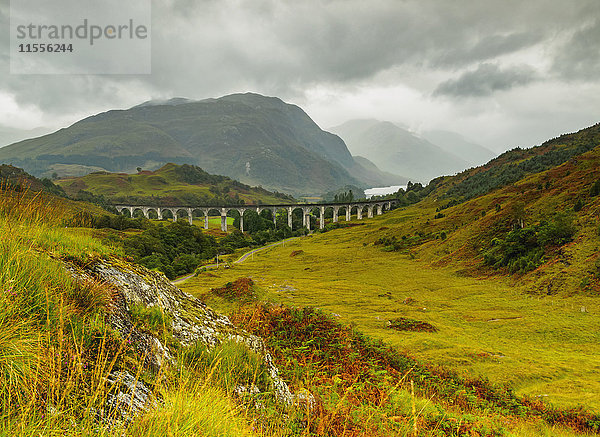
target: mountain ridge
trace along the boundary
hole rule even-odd
[[[498,154],[491,150],[466,138],[461,135],[451,131],[443,130],[429,130],[421,133],[421,137],[434,144],[446,151],[454,154],[474,166],[483,164],[494,158]]]
[[[319,194],[344,185],[366,186],[365,182],[354,176],[351,171],[358,166],[358,173],[368,173],[370,181],[388,182],[390,177],[372,169],[363,169],[354,160],[342,139],[321,129],[300,107],[286,103],[278,98],[246,93],[188,102],[177,97],[174,104],[151,104],[147,102],[127,110],[111,110],[85,118],[68,127],[42,137],[22,141],[0,149],[0,161],[12,163],[36,175],[49,175],[57,171],[56,164],[92,166],[115,172],[133,172],[136,167],[155,169],[168,162],[197,165],[211,173],[222,174],[250,185],[258,185],[296,195],[308,193]]]

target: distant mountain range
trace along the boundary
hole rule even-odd
[[[382,170],[396,174],[401,174],[415,181],[426,182],[438,176],[452,174],[488,161],[496,155],[484,147],[471,142],[458,134],[446,131],[433,131],[425,133],[420,137],[390,122],[374,120],[352,120],[330,129],[344,140],[352,154],[362,156],[370,160]]]
[[[250,185],[257,185],[295,195],[320,194],[345,185],[364,187],[403,184],[408,180],[391,171],[383,172],[365,159],[354,159],[343,140],[331,133],[324,131],[298,106],[288,104],[277,98],[248,93],[196,101],[179,98],[163,101],[150,101],[126,110],[113,110],[83,119],[69,127],[41,137],[21,141],[0,149],[0,163],[11,163],[39,176],[62,175],[74,176],[100,170],[134,173],[138,167],[151,171],[169,162],[196,165],[211,173],[225,175]]]

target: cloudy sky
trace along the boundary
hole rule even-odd
[[[148,75],[10,75],[9,64],[9,0],[0,0],[0,27],[3,33],[0,43],[0,127],[27,129],[43,126],[59,128],[91,114],[114,108],[126,108],[146,100],[178,96],[198,99],[248,91],[277,96],[302,107],[323,129],[354,118],[374,118],[396,122],[414,131],[438,129],[453,130],[497,151],[519,146],[528,147],[564,132],[574,131],[600,121],[600,0],[416,0],[321,0],[152,0],[152,73]]]

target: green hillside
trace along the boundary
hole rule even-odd
[[[453,197],[457,200],[463,200],[487,193],[493,190],[516,182],[532,174],[541,172],[560,165],[581,154],[591,150],[600,144],[600,123],[572,134],[566,134],[548,141],[539,146],[526,149],[516,148],[502,154],[485,165],[465,171],[454,178],[446,179],[449,186],[446,197]],[[551,186],[553,181],[548,181]]]
[[[62,197],[66,197],[66,193],[59,187],[47,178],[39,179],[25,172],[23,169],[9,165],[3,164],[0,167],[0,186],[11,188],[19,191],[30,190],[34,192],[42,191],[46,193],[50,193]]]
[[[294,200],[290,196],[280,193],[273,193],[261,188],[248,186],[225,176],[211,175],[198,167],[185,164],[179,165],[170,163],[155,171],[141,171],[135,174],[98,172],[81,177],[60,179],[55,182],[69,195],[75,197],[79,196],[82,191],[103,196],[113,203],[120,203],[141,205],[146,204],[160,204],[166,206],[196,205],[251,204],[271,204],[290,203]]]
[[[335,135],[321,130],[303,110],[294,105],[287,104],[277,98],[248,93],[198,101],[179,99],[166,102],[146,103],[127,110],[114,110],[89,117],[55,133],[13,144],[0,149],[0,162],[12,163],[34,174],[50,176],[53,172],[75,171],[74,166],[99,167],[111,172],[134,172],[137,167],[153,170],[169,162],[198,165],[210,173],[223,174],[246,183],[293,194],[319,194],[347,184],[365,186],[366,181],[387,184],[391,182],[389,175],[382,174],[376,169],[366,169],[354,160],[343,141]]]
[[[391,232],[381,235],[379,243],[389,250],[417,253],[440,265],[464,263],[466,270],[475,274],[515,274],[522,283],[530,283],[531,290],[552,294],[562,291],[574,293],[584,289],[598,289],[594,264],[598,229],[598,215],[600,184],[600,125],[595,125],[578,132],[561,136],[531,149],[514,149],[499,156],[487,164],[452,177],[437,178],[426,188],[393,194],[403,206],[414,202],[414,219],[403,233]]]

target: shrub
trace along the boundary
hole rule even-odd
[[[179,275],[193,272],[200,263],[215,256],[218,250],[218,246],[214,238],[203,233],[201,229],[182,221],[178,221],[167,225],[155,226],[146,230],[140,234],[131,236],[124,241],[125,250],[127,254],[133,256],[136,261],[148,268],[161,270],[169,279]]]
[[[421,321],[407,318],[403,317],[399,317],[388,322],[387,328],[402,331],[432,332],[437,332],[438,330],[436,327],[426,322]]]
[[[252,279],[248,278],[240,278],[233,282],[229,282],[223,287],[211,289],[211,293],[231,301],[235,300],[237,301],[246,302],[257,299],[254,290],[254,283]]]
[[[598,196],[600,193],[600,180],[595,181],[590,188],[590,196],[593,197]]]
[[[542,222],[538,225],[510,231],[504,239],[496,238],[492,240],[490,249],[485,252],[483,256],[485,264],[496,268],[506,267],[510,273],[525,273],[535,269],[543,262],[544,248],[552,246],[560,246],[572,240],[575,230],[572,214],[564,213],[558,213],[548,222]]]

